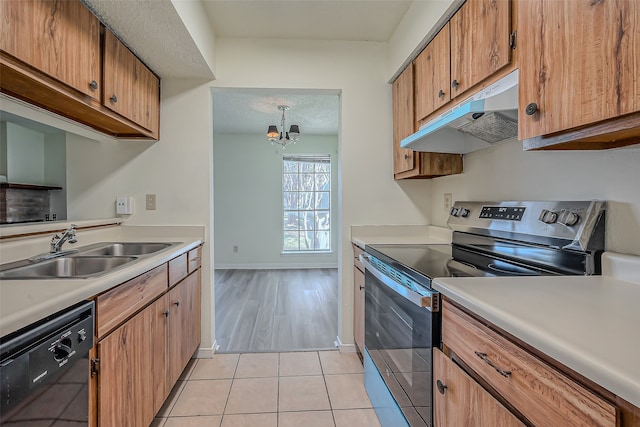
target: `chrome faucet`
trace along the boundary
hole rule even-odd
[[[60,253],[62,245],[67,241],[72,244],[77,242],[76,235],[76,224],[71,224],[69,228],[63,232],[55,235],[51,238],[50,249],[50,253]]]

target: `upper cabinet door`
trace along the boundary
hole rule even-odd
[[[416,121],[418,122],[442,106],[449,102],[451,98],[450,81],[451,77],[450,59],[450,43],[449,24],[447,23],[442,29],[417,57],[414,62],[415,66],[415,101]]]
[[[576,0],[523,0],[518,2],[518,47],[520,58],[519,111],[519,139],[525,139],[571,129],[640,110],[640,26],[640,2],[636,0],[602,0],[598,1]]]
[[[402,139],[410,135],[414,132],[414,127],[415,123],[413,114],[414,110],[413,73],[413,66],[410,64],[394,82],[392,87],[393,95],[393,138],[394,174],[413,170],[415,166],[414,159],[414,153],[412,150],[401,148],[400,143]]]
[[[157,134],[159,123],[159,80],[132,52],[108,30],[105,33],[104,70],[105,81],[104,94],[104,105],[119,114],[141,126]]]
[[[507,0],[468,0],[450,20],[451,54],[451,99],[455,97],[476,84],[480,82],[510,63],[511,57],[511,50],[509,41],[511,30],[511,2]]]
[[[100,99],[101,66],[100,57],[100,22],[79,0],[25,0],[13,1],[1,0],[0,5],[0,49],[34,68],[96,100]]]

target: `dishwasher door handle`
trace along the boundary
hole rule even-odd
[[[380,282],[400,295],[407,300],[416,305],[432,312],[439,312],[440,304],[439,294],[437,291],[429,290],[425,288],[424,292],[428,295],[424,295],[408,288],[397,282],[379,270],[369,262],[369,257],[362,253],[359,257],[361,262],[364,264],[366,270],[370,272]]]

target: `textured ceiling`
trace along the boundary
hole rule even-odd
[[[162,78],[168,77],[191,78],[213,78],[213,74],[179,16],[170,0],[82,0],[94,13],[105,24],[148,66]]]
[[[188,1],[202,1],[216,37],[267,38],[285,38],[313,40],[388,41],[410,5],[410,0],[210,0],[173,0],[173,2]],[[178,14],[171,0],[82,0],[120,39],[160,77],[195,78],[212,79],[213,74]],[[339,96],[335,94],[264,90],[217,90],[214,94],[214,133],[264,133],[269,124],[280,125],[280,112],[276,107],[281,104],[289,105],[292,109],[287,112],[287,126],[298,123],[302,134],[338,134],[339,110]]]
[[[387,42],[412,2],[405,0],[270,0],[219,1],[212,0],[202,0],[218,37],[263,38],[284,38],[320,40],[371,41]]]
[[[219,89],[214,91],[213,98],[213,123],[214,133],[266,134],[268,125],[276,124],[281,131],[281,113],[277,105],[288,105],[291,109],[285,113],[286,124],[287,130],[292,123],[300,126],[301,136],[307,135],[338,135],[339,117],[339,94],[313,93],[309,92],[301,93],[277,91],[273,90],[245,90]]]
[[[411,0],[190,0],[173,0],[174,2],[193,1],[202,1],[216,37],[265,38],[283,38],[311,40],[388,41],[410,5]],[[106,25],[128,45],[130,49],[161,77],[200,78],[213,78],[213,74],[178,14],[171,0],[82,0]]]

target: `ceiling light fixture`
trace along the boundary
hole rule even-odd
[[[273,144],[274,142],[280,144],[284,148],[291,143],[295,143],[298,141],[300,132],[298,125],[291,125],[288,132],[286,132],[285,119],[285,112],[291,108],[286,105],[279,105],[278,109],[282,111],[281,126],[282,130],[280,133],[276,125],[271,125],[268,127],[267,136],[269,141]]]

